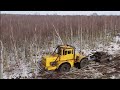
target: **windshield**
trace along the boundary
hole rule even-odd
[[[58,48],[57,50],[57,54],[61,55],[61,48]]]
[[[56,54],[61,55],[61,48],[59,47],[57,47],[53,53],[54,54]]]

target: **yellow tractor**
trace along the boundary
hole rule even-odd
[[[72,67],[75,67],[79,69],[87,65],[88,64],[88,60],[86,56],[84,55],[82,54],[84,53],[76,53],[75,51],[75,47],[68,45],[58,45],[54,52],[52,53],[54,54],[47,55],[42,57],[41,64],[40,64],[44,69],[49,71],[50,70],[54,70],[52,71],[56,70],[62,72],[66,72],[70,71],[71,66]]]

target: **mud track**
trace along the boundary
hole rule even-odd
[[[41,75],[37,76],[37,78],[48,79],[120,79],[120,56],[115,57],[111,62],[106,62],[102,63],[94,62],[95,61],[89,62],[91,63],[87,66],[81,69],[73,68],[71,68],[70,72],[63,73],[59,73],[54,71],[48,72],[46,72]]]

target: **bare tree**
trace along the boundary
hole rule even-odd
[[[52,24],[56,33],[62,44],[64,44],[58,32],[57,31],[57,30],[54,25],[55,24]]]
[[[3,79],[3,44],[1,40],[0,41],[1,46],[0,59],[0,79]]]

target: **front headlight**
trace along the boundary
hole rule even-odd
[[[52,66],[56,66],[57,62],[53,61],[55,62],[50,62],[51,67]]]

